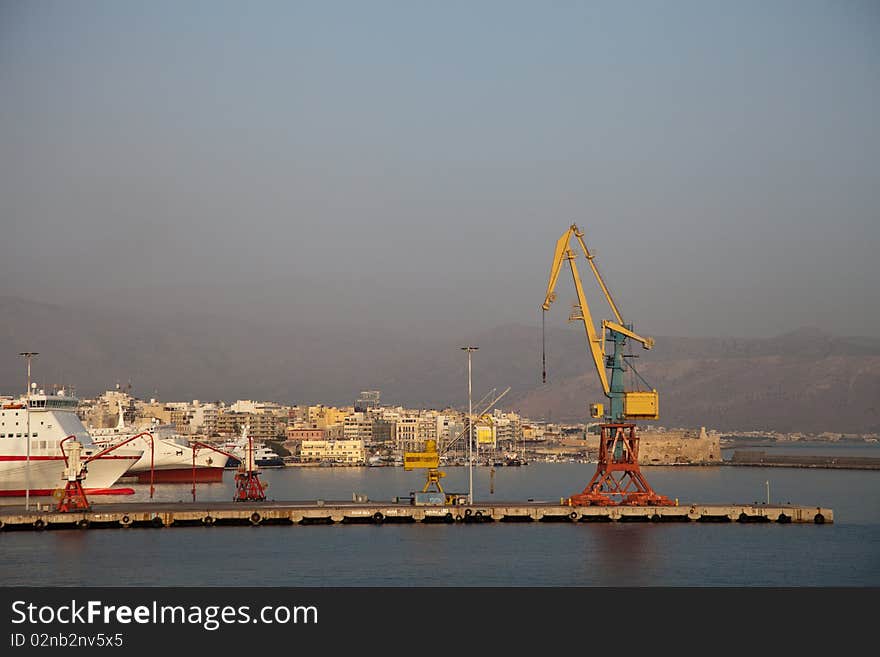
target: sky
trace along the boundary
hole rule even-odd
[[[536,325],[556,239],[575,221],[583,230],[626,320],[648,335],[761,337],[809,326],[844,335],[880,336],[880,199],[880,8],[875,2],[561,2],[127,2],[0,2],[0,293],[47,302],[260,317],[272,321],[465,335],[508,323]],[[550,322],[564,323],[575,293],[565,272]],[[586,289],[596,318],[611,316],[592,285]]]

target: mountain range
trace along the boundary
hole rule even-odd
[[[542,382],[541,336],[538,328],[508,324],[472,335],[426,336],[399,324],[377,330],[352,323],[319,326],[287,319],[274,321],[271,312],[243,318],[183,312],[163,315],[148,308],[124,311],[41,303],[7,295],[0,298],[0,393],[13,394],[25,388],[26,374],[20,351],[39,351],[33,365],[33,378],[42,387],[73,384],[80,396],[93,396],[120,383],[140,398],[226,400],[245,398],[294,403],[351,404],[362,389],[381,390],[383,403],[432,408],[467,407],[467,358],[459,348],[467,343],[480,346],[472,356],[473,396],[476,401],[492,388],[512,388],[500,405],[535,419],[584,422],[589,402],[602,400],[582,329],[553,327],[546,332],[548,382]],[[842,337],[811,329],[800,329],[786,334],[761,338],[655,337],[656,345],[650,352],[635,346],[633,362],[642,378],[660,392],[660,423],[666,426],[704,426],[724,431],[753,430],[820,432],[880,432],[880,338]]]

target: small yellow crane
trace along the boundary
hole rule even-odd
[[[458,433],[456,437],[446,443],[441,452],[437,446],[437,441],[433,439],[425,439],[422,451],[408,451],[404,453],[404,468],[406,472],[416,469],[426,469],[426,481],[421,493],[427,493],[433,485],[436,489],[436,493],[444,494],[444,504],[451,504],[459,496],[455,494],[447,494],[442,487],[441,480],[447,474],[439,469],[440,457],[461,439],[467,432],[467,428]],[[503,392],[492,399],[476,417],[484,416],[495,404],[509,392],[511,388],[507,387]],[[493,390],[482,398],[478,405],[496,392]]]
[[[437,445],[436,440],[429,439],[425,441],[423,451],[417,452],[405,452],[404,457],[404,465],[405,471],[424,468],[427,469],[426,482],[422,490],[423,493],[428,492],[432,485],[436,487],[437,492],[441,493],[445,493],[440,482],[441,479],[447,475],[439,469],[440,455],[437,449]]]

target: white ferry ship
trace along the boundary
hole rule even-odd
[[[61,391],[55,394],[40,392],[27,398],[0,397],[0,496],[25,496],[26,492],[34,496],[52,495],[64,487],[63,473],[65,464],[60,445],[67,436],[74,435],[83,446],[82,457],[86,459],[102,450],[95,444],[76,413],[79,401]],[[124,494],[134,492],[130,489],[112,489],[113,485],[143,454],[142,450],[125,445],[87,464],[84,485],[87,494]],[[30,454],[28,458],[28,440],[30,440]]]

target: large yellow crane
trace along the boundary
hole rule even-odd
[[[654,341],[635,332],[632,325],[625,323],[617,306],[595,263],[595,257],[589,250],[577,225],[573,224],[557,241],[542,311],[547,312],[556,298],[555,288],[564,262],[568,261],[578,299],[568,320],[583,322],[591,358],[604,393],[610,402],[607,415],[603,403],[590,404],[590,417],[605,419],[601,427],[599,463],[596,474],[583,492],[568,499],[571,505],[610,504],[672,504],[670,500],[655,493],[648,484],[638,467],[638,441],[633,420],[655,419],[659,418],[659,403],[657,390],[626,390],[625,385],[625,373],[630,370],[637,374],[632,365],[626,363],[625,349],[628,339],[640,343],[645,350],[654,347]],[[614,315],[614,320],[602,320],[601,335],[597,333],[575,260],[577,255],[571,244],[573,236],[580,247]],[[608,354],[609,342],[613,350]],[[546,382],[546,366],[543,377]]]

